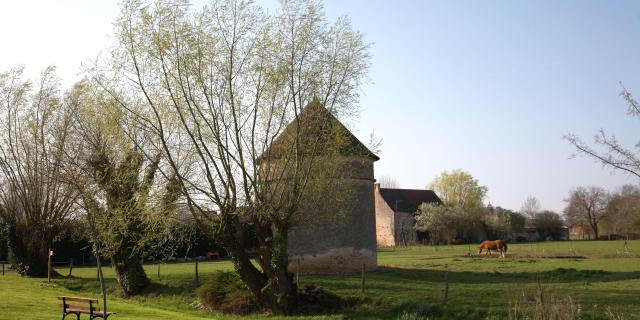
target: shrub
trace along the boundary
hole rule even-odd
[[[243,315],[258,311],[260,307],[250,292],[242,282],[240,278],[236,273],[219,271],[214,274],[213,278],[209,279],[195,291],[204,307],[208,309],[220,310],[226,313],[240,314]]]

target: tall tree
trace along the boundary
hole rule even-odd
[[[532,196],[528,196],[523,203],[521,208],[521,212],[528,218],[532,220],[541,209],[541,207],[540,203],[536,197]]]
[[[616,234],[632,232],[640,229],[640,188],[633,185],[624,185],[611,195],[606,207],[607,215],[604,222],[609,234]]]
[[[14,256],[17,269],[22,275],[43,276],[47,274],[47,259],[52,242],[73,212],[77,194],[64,180],[64,171],[63,156],[67,146],[68,133],[70,125],[70,114],[61,102],[59,83],[53,67],[49,67],[42,72],[39,81],[34,84],[23,79],[24,68],[14,68],[8,72],[0,73],[0,182],[0,219],[8,228],[8,241],[9,247]]]
[[[384,176],[381,176],[377,179],[380,185],[380,187],[385,188],[399,188],[400,186],[398,182],[394,177],[390,176],[382,175]]]
[[[606,208],[608,200],[608,195],[606,191],[599,187],[578,187],[570,192],[570,197],[566,200],[568,203],[564,211],[568,221],[571,225],[586,226],[591,229],[596,239],[599,237],[599,228],[600,224],[606,216],[607,212]]]
[[[615,136],[607,134],[604,129],[601,129],[594,138],[594,147],[582,141],[579,137],[574,134],[565,135],[565,137],[576,149],[578,153],[597,160],[604,166],[640,178],[640,142],[631,147],[626,147],[619,143]],[[622,90],[620,94],[627,103],[627,109],[628,115],[636,118],[640,117],[640,104],[626,88],[622,86]]]
[[[311,102],[315,107],[326,108],[331,114],[344,117],[357,113],[358,89],[367,72],[369,63],[368,46],[359,32],[354,31],[346,17],[329,24],[323,15],[321,6],[312,1],[286,1],[273,16],[248,1],[220,0],[197,12],[192,12],[181,2],[158,2],[148,6],[136,1],[124,1],[122,14],[116,23],[117,46],[107,64],[96,69],[95,78],[118,103],[126,116],[157,143],[141,148],[151,154],[160,151],[169,168],[159,167],[167,175],[175,174],[185,200],[196,218],[212,237],[219,239],[230,253],[236,270],[255,297],[275,314],[289,314],[295,305],[296,289],[288,272],[287,239],[289,231],[300,222],[298,208],[311,186],[317,185],[321,175],[331,184],[331,174],[318,174],[318,167],[327,167],[327,147],[340,138],[324,141],[318,133],[333,129],[320,126],[309,132],[298,125],[292,127],[276,151],[268,148],[293,120],[297,125],[308,120],[300,117],[303,108]],[[260,249],[254,265],[247,252],[252,244],[244,240],[250,230],[257,239]],[[334,147],[333,153],[341,154],[341,147]],[[277,152],[278,164],[271,163]]]
[[[451,172],[444,171],[438,176],[434,180],[428,187],[434,190],[444,204],[450,207],[457,207],[469,212],[483,208],[483,200],[487,192],[487,187],[479,184],[478,180],[474,178],[470,173],[460,170],[454,170]]]
[[[462,238],[468,240],[480,234],[483,227],[486,212],[484,209],[483,200],[487,192],[487,187],[479,184],[478,180],[474,178],[470,173],[460,170],[455,170],[451,172],[443,172],[438,176],[434,180],[428,187],[436,192],[446,206],[452,210],[455,214],[456,228]]]

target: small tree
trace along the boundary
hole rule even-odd
[[[600,224],[606,216],[607,212],[606,208],[608,200],[608,195],[605,190],[599,187],[578,187],[570,192],[569,199],[566,200],[568,203],[564,211],[566,217],[569,223],[573,226],[578,226],[589,227],[593,232],[596,240],[599,236],[599,228]]]
[[[437,241],[442,240],[450,241],[448,232],[453,223],[453,216],[451,210],[444,206],[439,204],[429,203],[422,203],[419,207],[415,214],[415,224],[414,228],[418,231],[425,232],[429,232],[431,244],[435,244]]]

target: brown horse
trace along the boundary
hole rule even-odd
[[[493,241],[487,240],[488,241],[483,241],[478,247],[478,255],[482,253],[483,249],[486,250],[485,256],[487,254],[491,254],[491,250],[500,252],[500,256],[504,258],[508,248],[506,243],[502,240],[497,240]]]

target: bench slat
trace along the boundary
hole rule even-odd
[[[72,301],[77,302],[93,302],[97,303],[99,301],[96,299],[92,298],[74,297],[64,296],[60,296],[59,295],[58,300]]]
[[[91,308],[87,306],[77,305],[70,304],[66,304],[66,310],[74,309],[75,310],[83,310],[90,311]],[[99,311],[99,308],[95,307],[92,309],[95,311]],[[65,306],[64,304],[60,304],[60,307],[65,308]]]
[[[75,313],[88,314],[92,313],[88,310],[80,309],[67,309],[66,312],[69,313]],[[95,312],[94,313],[95,315]]]

